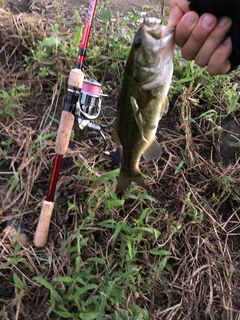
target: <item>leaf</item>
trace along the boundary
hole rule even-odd
[[[62,282],[70,283],[74,281],[75,280],[69,277],[57,277],[53,279],[53,281],[57,281]]]
[[[10,264],[17,265],[20,261],[21,260],[15,257],[11,258],[8,258],[8,261]]]
[[[127,311],[119,308],[118,307],[116,311],[115,309],[114,320],[129,320],[129,316]]]
[[[4,90],[0,90],[0,98],[5,99],[9,99],[10,97],[10,95],[5,91]]]
[[[140,12],[136,10],[132,7],[131,10],[133,14],[133,21],[138,21],[141,17],[141,13]]]
[[[83,313],[85,314],[81,313],[79,314],[79,318],[82,320],[93,320],[97,318],[98,314],[99,313],[93,312],[89,313]]]
[[[72,210],[79,213],[79,211],[80,213],[79,208],[76,204],[72,203],[71,204],[68,200],[68,210]]]
[[[35,140],[34,140],[33,144],[43,141],[44,141],[55,136],[57,132],[55,131],[54,131],[50,133],[40,137]]]
[[[74,295],[75,298],[80,296],[86,292],[90,290],[94,290],[98,288],[98,285],[94,284],[90,284],[86,285],[83,287],[77,290],[75,294]]]
[[[76,315],[72,313],[65,311],[59,311],[53,310],[56,314],[63,318],[72,318],[70,319],[76,318]]]
[[[143,221],[146,217],[148,213],[152,211],[152,209],[150,208],[145,208],[142,212],[138,220],[136,220],[137,226],[140,227]]]
[[[131,261],[133,258],[133,252],[132,241],[128,240],[127,242],[128,252],[129,250],[129,254]]]
[[[97,183],[101,183],[107,180],[107,181],[113,179],[117,180],[116,179],[116,177],[119,175],[120,169],[117,169],[112,171],[105,173],[107,174],[104,174],[99,177],[94,179],[94,182]]]
[[[125,202],[126,201],[119,199],[115,200],[106,200],[107,207],[108,206],[110,207],[114,207],[123,206]]]
[[[116,224],[117,224],[115,220],[111,219],[107,219],[109,220],[105,220],[98,223],[98,226],[106,228],[116,228]]]
[[[186,77],[182,79],[179,79],[177,82],[179,83],[177,84],[182,83],[190,82],[194,80],[194,77]]]
[[[164,250],[157,250],[154,249],[150,250],[150,253],[154,255],[169,256],[173,255],[172,254],[172,252]]]
[[[225,143],[231,147],[239,148],[240,146],[240,141],[237,142],[229,140],[226,140]]]
[[[112,240],[113,240],[113,244],[115,242],[117,238],[119,233],[122,229],[124,225],[124,222],[120,221],[119,221],[116,226],[116,228],[114,232]]]
[[[13,141],[12,139],[8,139],[4,141],[1,141],[1,145],[5,146],[9,146]]]
[[[100,19],[104,21],[104,22],[108,22],[111,18],[111,14],[110,10],[105,10],[104,12],[100,14]]]
[[[53,297],[55,301],[59,304],[62,304],[63,302],[63,298],[59,295],[57,291],[53,290],[52,292],[51,290],[51,297]]]
[[[79,276],[75,278],[75,281],[81,283],[84,287],[86,284],[86,282]]]
[[[61,44],[61,42],[58,38],[51,36],[46,38],[45,38],[40,42],[40,46],[43,47],[50,47],[57,46]]]
[[[134,230],[137,232],[144,232],[148,233],[153,234],[158,237],[158,235],[159,237],[161,233],[158,229],[150,227],[136,227]]]
[[[170,11],[169,7],[166,7],[165,10],[165,15],[169,15]]]
[[[165,256],[160,262],[158,267],[156,271],[157,276],[158,275],[163,271],[166,266],[167,262],[169,258],[169,256]]]
[[[74,40],[74,44],[79,45],[80,42],[82,37],[83,30],[83,26],[81,26],[77,28],[77,30]]]
[[[91,258],[90,259],[90,260],[97,263],[102,265],[106,265],[105,260],[101,258],[95,257]]]
[[[33,280],[35,280],[45,287],[51,291],[54,291],[54,287],[46,280],[41,277],[34,277]]]
[[[138,197],[140,199],[144,200],[148,200],[152,202],[156,202],[156,199],[149,195],[145,193],[141,193],[143,194],[139,194]]]
[[[23,289],[23,285],[22,282],[16,274],[14,272],[13,276],[13,280],[15,284],[18,288],[22,290]]]
[[[184,164],[186,164],[186,161],[184,160],[180,162],[174,173],[175,176],[179,171],[180,171]]]

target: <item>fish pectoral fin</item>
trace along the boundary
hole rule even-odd
[[[163,107],[163,113],[162,114],[163,116],[167,114],[169,110],[169,100],[167,96],[164,98]]]
[[[160,158],[162,154],[162,149],[159,143],[156,138],[155,138],[151,144],[148,148],[143,154],[144,159],[147,160],[151,160]]]
[[[162,116],[166,115],[169,109],[169,101],[167,96],[164,96],[162,99],[161,104],[159,116],[159,121],[162,117]]]
[[[112,132],[112,138],[113,142],[120,144],[121,144],[120,140],[118,136],[117,129],[117,128],[115,124]]]
[[[134,182],[138,185],[145,189],[147,188],[145,183],[140,172],[135,173],[137,174],[131,175],[123,169],[121,169],[120,172],[118,179],[118,183],[115,191],[117,194],[122,193],[130,186],[132,182]]]
[[[142,137],[143,141],[148,142],[144,136],[144,132],[143,121],[142,115],[137,103],[136,99],[135,98],[131,96],[130,99],[131,104],[133,111],[134,117]]]

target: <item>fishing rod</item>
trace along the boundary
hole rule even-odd
[[[85,74],[81,70],[82,68],[88,44],[91,29],[97,2],[97,0],[90,0],[83,32],[75,68],[70,71],[67,88],[67,95],[64,108],[61,117],[55,145],[55,157],[52,171],[46,198],[43,202],[41,211],[33,242],[36,247],[43,247],[46,245],[50,224],[52,214],[54,206],[54,195],[63,158],[63,156],[66,152],[69,144],[71,132],[74,124],[74,115],[79,97],[83,86]]]

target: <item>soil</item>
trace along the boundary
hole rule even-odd
[[[191,135],[185,131],[184,124],[181,118],[181,109],[182,97],[178,97],[176,101],[172,101],[167,115],[161,120],[158,137],[163,146],[163,156],[160,160],[150,163],[142,162],[141,167],[145,174],[153,178],[149,183],[150,194],[156,199],[159,210],[146,217],[151,228],[157,227],[162,236],[158,242],[151,234],[148,241],[144,243],[144,252],[151,248],[153,242],[157,248],[172,251],[174,257],[168,260],[168,270],[156,277],[154,269],[152,281],[147,284],[144,293],[139,293],[137,298],[130,294],[128,304],[134,299],[137,305],[150,310],[151,320],[230,319],[240,319],[240,275],[239,253],[240,247],[239,201],[240,197],[240,152],[239,141],[240,133],[239,114],[233,114],[218,123],[218,131],[210,130],[206,121],[201,127],[191,122]],[[65,243],[66,236],[82,224],[89,215],[87,202],[94,197],[96,191],[92,185],[93,176],[96,180],[114,167],[111,158],[102,154],[103,144],[102,138],[94,133],[86,142],[71,141],[62,165],[58,183],[55,209],[49,234],[47,249],[37,250],[32,246],[33,232],[36,228],[40,210],[40,200],[45,198],[54,158],[54,142],[39,139],[57,129],[63,105],[51,78],[39,84],[40,94],[24,102],[23,114],[13,121],[8,117],[1,121],[1,143],[0,179],[0,232],[2,237],[0,261],[0,309],[4,305],[14,320],[21,309],[23,315],[18,319],[46,319],[45,313],[49,306],[49,296],[47,290],[40,286],[33,286],[23,299],[17,300],[19,289],[12,280],[12,273],[17,271],[20,278],[25,269],[24,263],[28,260],[27,270],[31,270],[24,280],[31,286],[31,277],[42,275],[49,279],[66,274],[68,270],[75,268],[75,262],[67,261],[67,250],[76,244],[76,234],[70,244]],[[88,221],[87,226],[88,246],[81,249],[81,263],[86,264],[89,258],[102,252],[113,256],[118,254],[118,246],[112,244],[113,230],[90,229],[94,226]],[[20,22],[23,14],[28,13],[28,19],[36,13],[42,17],[45,23],[53,20],[58,9],[50,0],[9,0],[5,7],[18,16],[15,22]],[[0,62],[13,73],[17,81],[0,79],[0,83],[3,88],[24,82],[23,67],[23,55],[28,53],[20,50],[13,37],[0,52]],[[140,190],[136,190],[131,199],[126,200],[124,207],[110,214],[103,208],[91,208],[98,222],[112,218],[128,220],[133,226],[139,218],[139,214],[148,208],[148,198],[139,203],[134,202]],[[113,98],[105,99],[100,121],[107,139],[107,150],[115,150],[116,146],[111,142],[111,135],[113,119],[116,115],[117,93]],[[74,24],[74,10],[79,12],[83,22],[90,2],[86,0],[58,0],[64,13],[65,25]],[[132,8],[142,11],[146,1],[142,0],[111,0],[108,7],[114,16],[118,12],[124,16]],[[21,220],[25,237],[29,239],[27,248],[16,249],[9,234],[9,221],[16,221]],[[150,271],[159,258],[139,253],[138,257],[140,269],[143,274]],[[22,261],[20,265],[14,265],[18,249]],[[14,186],[14,176],[14,172],[19,172],[18,185]],[[40,153],[36,155],[32,147],[35,142]],[[71,204],[75,205],[79,211],[68,209]],[[11,261],[14,266],[10,268],[9,256],[13,257]],[[8,147],[5,142],[10,136],[11,140]],[[2,47],[4,33],[3,31],[0,37]],[[156,14],[162,10],[156,5]],[[30,30],[28,32],[37,32],[37,28]],[[98,204],[98,196],[93,200]],[[105,191],[100,189],[99,196]],[[4,159],[6,153],[11,156]],[[192,154],[196,161],[192,163]],[[66,248],[62,251],[63,242]],[[9,27],[6,22],[5,31]]]
[[[8,6],[13,13],[26,12],[33,10],[38,12],[48,10],[52,7],[52,1],[46,0],[42,0],[38,1],[34,0],[18,0],[17,2],[13,0],[8,0]],[[108,7],[115,15],[118,10],[123,15],[130,11],[132,7],[133,8],[138,11],[142,11],[144,6],[146,5],[146,1],[142,0],[124,0],[120,1],[112,0],[108,2]],[[82,0],[81,2],[77,0],[68,0],[70,1],[64,0],[66,1],[61,1],[63,7],[68,13],[68,17],[72,15],[75,10],[79,10],[79,5],[81,9],[83,7],[87,10],[89,4],[89,0]],[[165,5],[169,2],[165,0]]]

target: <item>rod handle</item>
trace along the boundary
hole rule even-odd
[[[81,89],[83,84],[84,76],[85,78],[85,73],[84,73],[79,69],[75,68],[70,71],[68,81],[68,85],[75,88]]]
[[[63,155],[66,153],[69,143],[71,133],[74,121],[74,115],[70,112],[66,111],[62,111],[59,127],[56,140],[55,149],[56,154]]]
[[[49,202],[45,200],[44,199],[41,212],[34,238],[33,242],[35,246],[36,247],[40,248],[45,246],[47,242],[48,235],[51,219],[52,214],[54,206],[54,202]]]

